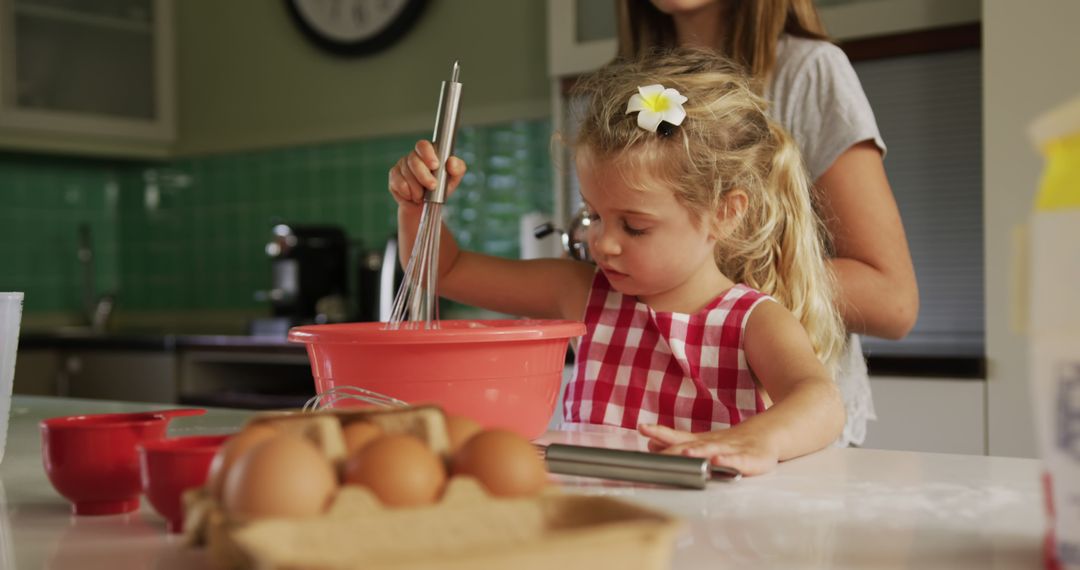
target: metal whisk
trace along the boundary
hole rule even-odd
[[[462,85],[458,81],[460,66],[455,60],[450,81],[442,83],[434,133],[432,140],[436,150],[439,165],[436,174],[436,187],[425,192],[421,218],[411,254],[405,270],[403,280],[396,294],[392,311],[388,325],[388,329],[409,328],[438,328],[438,273],[439,247],[442,222],[442,206],[445,202],[449,175],[446,170],[446,162],[453,153]]]

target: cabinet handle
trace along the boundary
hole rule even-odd
[[[65,371],[61,371],[57,374],[56,385],[56,395],[59,397],[70,397],[70,385],[69,376]]]

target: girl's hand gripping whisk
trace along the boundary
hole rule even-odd
[[[425,193],[435,189],[437,182],[436,175],[439,165],[439,160],[434,146],[429,140],[419,140],[412,152],[397,161],[389,173],[389,189],[399,207],[412,210],[412,216],[418,219]],[[460,183],[467,170],[466,162],[455,156],[451,156],[446,163],[446,171],[448,175],[447,196],[451,195]]]
[[[399,161],[390,172],[389,187],[399,207],[399,244],[402,263],[406,263],[404,277],[396,296],[389,323],[390,328],[399,328],[404,321],[423,321],[425,328],[438,328],[438,286],[442,232],[442,206],[453,189],[458,185],[465,170],[463,161],[452,157],[462,86],[458,80],[460,67],[455,61],[450,82],[443,82],[432,143],[421,141],[410,154]]]

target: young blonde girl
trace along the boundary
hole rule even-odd
[[[824,448],[840,434],[845,412],[831,374],[845,338],[825,261],[821,226],[814,214],[803,164],[790,136],[766,116],[765,103],[731,64],[707,50],[681,49],[629,62],[613,64],[578,83],[577,91],[588,98],[586,115],[573,146],[583,200],[590,212],[589,247],[597,266],[565,259],[509,260],[460,250],[444,227],[439,265],[441,296],[508,314],[584,320],[588,329],[576,350],[576,370],[565,396],[565,420],[637,428],[657,451],[705,457],[748,474],[767,472],[779,462]],[[389,188],[398,204],[399,243],[412,245],[418,226],[424,189],[434,187],[437,160],[432,144],[422,141],[390,171]],[[455,188],[465,171],[465,163],[454,157],[446,164]],[[402,260],[408,260],[409,247],[402,247]]]
[[[886,148],[869,103],[851,63],[841,49],[829,42],[813,0],[618,0],[618,52],[625,57],[635,57],[659,49],[696,46],[712,48],[741,65],[752,77],[755,88],[769,103],[770,116],[789,131],[801,151],[819,200],[816,205],[833,239],[828,266],[837,280],[837,304],[850,335],[836,378],[846,405],[847,421],[840,443],[862,444],[870,421],[876,418],[868,373],[862,354],[859,333],[899,340],[913,328],[920,307],[916,277],[899,211],[882,162]]]

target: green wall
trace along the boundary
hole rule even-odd
[[[137,311],[204,310],[265,310],[269,305],[254,300],[254,291],[269,288],[271,265],[264,251],[273,223],[330,224],[342,227],[356,246],[350,263],[363,251],[381,248],[396,229],[396,206],[387,189],[387,172],[394,162],[412,147],[419,133],[185,159],[128,170],[123,178],[120,206],[121,294],[117,297],[124,309]],[[542,120],[463,128],[458,136],[458,155],[474,166],[446,206],[445,219],[464,247],[502,256],[518,257],[519,216],[532,211],[551,212],[549,124]]]
[[[372,56],[344,58],[322,52],[302,35],[291,19],[284,0],[176,0],[178,136],[177,152],[184,155],[272,147],[432,130],[440,82],[448,77],[453,60],[461,60],[463,89],[462,120],[465,125],[490,124],[522,119],[548,117],[551,109],[546,57],[546,3],[539,0],[431,0],[414,28],[396,44]]]
[[[265,314],[269,306],[254,300],[254,292],[270,285],[270,262],[263,252],[273,223],[332,224],[342,227],[357,245],[354,256],[367,249],[380,249],[396,226],[396,207],[386,188],[387,170],[423,133],[407,134],[193,157],[157,163],[108,161],[0,152],[0,187],[5,203],[0,210],[0,257],[6,262],[0,275],[0,290],[25,291],[28,328],[82,322],[83,271],[77,255],[79,225],[90,227],[95,251],[94,276],[97,294],[115,293],[118,321],[143,327],[182,327],[193,332],[243,332],[245,316]],[[444,217],[464,247],[501,256],[518,257],[519,218],[527,212],[551,212],[550,124],[546,119],[461,128],[456,153],[470,164],[470,171],[448,204]]]
[[[395,46],[370,57],[343,59],[320,52],[293,25],[283,0],[175,0],[178,126],[177,157],[160,162],[124,161],[12,152],[0,152],[0,255],[8,264],[0,276],[0,290],[25,291],[28,328],[81,322],[82,270],[76,254],[79,224],[91,227],[96,255],[94,270],[97,293],[115,292],[120,324],[185,328],[205,332],[241,332],[247,316],[265,314],[269,307],[254,300],[254,291],[268,287],[271,267],[263,251],[273,221],[340,225],[365,248],[379,249],[394,229],[395,207],[386,190],[387,169],[420,138],[431,134],[439,87],[455,57],[461,61],[464,91],[457,153],[469,162],[470,172],[445,212],[447,220],[465,247],[498,255],[517,256],[519,216],[530,211],[551,212],[550,105],[546,67],[545,3],[538,0],[432,0],[415,28]]]
[[[123,163],[15,153],[0,153],[0,257],[4,262],[0,275],[0,291],[26,291],[25,312],[29,314],[45,312],[66,314],[76,318],[82,314],[83,268],[78,258],[80,225],[88,227],[94,253],[94,287],[100,292],[115,291],[119,286],[119,200],[124,173],[130,166]]]

